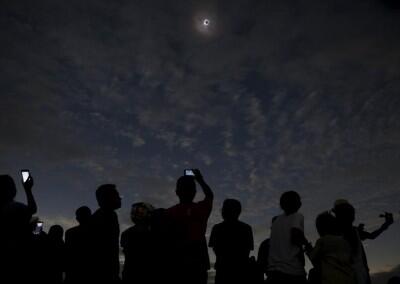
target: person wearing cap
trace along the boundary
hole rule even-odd
[[[349,242],[351,248],[353,267],[357,284],[370,284],[371,282],[367,260],[364,248],[362,242],[367,239],[375,239],[393,223],[393,215],[386,212],[384,216],[385,220],[381,227],[371,233],[364,230],[364,226],[362,223],[357,227],[353,226],[355,218],[355,209],[346,199],[339,199],[335,201],[333,211],[337,219],[343,237]]]

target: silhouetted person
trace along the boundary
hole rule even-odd
[[[64,233],[64,229],[59,225],[52,225],[49,229],[46,240],[45,247],[45,251],[41,252],[45,255],[45,270],[38,278],[43,280],[48,279],[43,282],[47,283],[58,284],[63,282],[63,273],[65,270],[65,244],[63,238]]]
[[[268,273],[267,269],[268,267],[268,261],[270,246],[270,238],[268,238],[261,242],[261,243],[258,250],[257,259],[257,264],[260,270],[263,275],[263,278],[267,278],[266,277]]]
[[[89,283],[90,279],[90,272],[88,269],[88,263],[90,263],[90,250],[89,248],[91,243],[90,232],[90,221],[92,213],[89,207],[83,206],[76,209],[76,220],[78,221],[79,225],[69,229],[65,233],[66,259],[66,276],[65,283]]]
[[[226,199],[223,204],[222,211],[223,222],[215,225],[212,229],[209,242],[209,247],[211,247],[215,253],[216,257],[215,270],[216,268],[215,284],[233,284],[246,283],[250,277],[249,272],[249,257],[250,251],[254,249],[254,245],[252,229],[249,225],[238,220],[241,210],[241,205],[239,201],[234,199]]]
[[[153,251],[154,253],[152,262],[153,278],[152,276],[153,283],[174,283],[176,277],[174,277],[173,273],[176,268],[176,264],[173,262],[174,258],[170,256],[175,255],[176,251],[174,250],[173,233],[171,233],[171,227],[168,221],[167,210],[163,208],[158,208],[153,211],[151,218],[151,229],[154,243],[153,244],[154,248]]]
[[[179,203],[171,208],[167,209],[167,213],[173,234],[173,251],[174,255],[171,255],[176,266],[174,267],[175,283],[184,284],[190,283],[193,284],[206,284],[208,276],[207,272],[210,267],[207,245],[205,235],[207,226],[207,222],[212,210],[213,198],[213,194],[211,189],[205,182],[199,170],[193,170],[195,176],[183,176],[178,179],[176,187],[176,193],[179,199]],[[196,185],[195,180],[200,185],[205,195],[204,200],[197,202],[193,202],[196,192]]]
[[[131,220],[135,225],[124,231],[121,235],[121,245],[125,258],[124,266],[122,274],[122,279],[124,283],[154,283],[152,280],[154,276],[154,255],[155,243],[154,236],[152,231],[151,216],[154,210],[153,206],[146,203],[140,202],[132,204],[131,213]]]
[[[280,199],[280,205],[284,213],[278,216],[272,224],[271,232],[269,258],[268,259],[268,283],[277,284],[296,283],[300,284],[306,282],[304,266],[305,265],[304,256],[302,248],[307,242],[304,236],[304,216],[298,212],[302,204],[299,194],[294,191],[289,191],[284,193],[283,193]]]
[[[314,248],[308,247],[307,253],[314,267],[313,274],[314,280],[310,283],[329,284],[356,284],[355,274],[352,267],[351,248],[349,243],[341,236],[338,224],[336,218],[327,212],[319,214],[316,220],[316,227],[320,237],[317,241]]]
[[[92,283],[108,283],[110,284],[119,282],[119,236],[120,232],[118,218],[115,210],[121,208],[121,198],[114,184],[104,184],[99,187],[96,192],[96,198],[100,208],[92,215],[90,224],[91,230],[91,252],[92,258],[91,263]]]
[[[391,277],[388,281],[387,284],[400,284],[400,277],[398,276],[393,276],[395,277]]]
[[[346,240],[349,242],[352,249],[352,257],[353,267],[356,277],[357,284],[370,284],[371,282],[367,260],[362,241],[368,239],[375,239],[393,223],[393,215],[389,213],[384,214],[385,221],[380,228],[372,232],[365,232],[363,223],[358,227],[352,226],[355,219],[355,208],[346,200],[340,199],[335,202],[333,210],[337,219],[341,232]]]
[[[0,223],[2,228],[0,236],[0,279],[2,283],[23,283],[30,279],[32,259],[32,250],[33,240],[31,226],[30,222],[32,215],[36,213],[37,207],[32,192],[33,182],[33,178],[29,177],[23,185],[27,199],[27,205],[14,200],[17,192],[14,181],[10,175],[0,175]]]
[[[270,247],[270,238],[267,238],[261,243],[258,251],[257,260],[257,265],[260,271],[263,275],[263,278],[266,278],[268,275],[268,262]],[[276,220],[277,216],[274,216],[271,221],[271,227],[273,223]]]

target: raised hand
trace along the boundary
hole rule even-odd
[[[32,176],[29,176],[27,180],[24,183],[23,181],[23,186],[25,190],[31,190],[34,184],[34,180],[33,180]]]

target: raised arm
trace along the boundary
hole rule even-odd
[[[358,228],[358,229],[361,241],[362,240],[370,239],[374,239],[376,238],[386,230],[388,229],[391,224],[393,224],[393,214],[389,213],[386,212],[382,217],[386,218],[385,219],[384,223],[381,226],[381,227],[376,230],[372,232],[368,232],[364,230],[364,226],[362,223]]]
[[[27,199],[27,205],[32,215],[36,213],[37,211],[37,205],[32,192],[32,188],[34,183],[33,180],[32,176],[29,176],[29,177],[23,185]]]
[[[204,180],[203,177],[198,169],[193,169],[193,173],[194,171],[196,181],[198,182],[202,189],[204,193],[205,197],[205,199],[212,200],[213,200],[214,196],[214,195],[211,189],[208,185]]]

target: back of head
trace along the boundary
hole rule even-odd
[[[320,236],[329,235],[334,235],[338,234],[338,230],[337,221],[335,217],[328,212],[326,211],[317,216],[316,221],[316,227],[318,232]]]
[[[226,199],[223,204],[222,211],[222,216],[225,221],[233,221],[238,219],[241,212],[241,204],[238,200],[234,199]]]
[[[14,181],[12,177],[8,175],[0,175],[0,205],[3,204],[13,201],[15,197],[17,192],[16,187]]]
[[[99,186],[97,190],[96,191],[96,198],[100,208],[109,210],[113,210],[117,209],[121,207],[121,199],[115,185],[113,184],[104,184],[100,186]]]
[[[334,205],[333,212],[334,212],[338,222],[341,226],[351,226],[355,219],[355,210],[353,206],[346,200],[342,199],[338,199],[340,200],[336,200]]]
[[[54,225],[50,227],[48,233],[48,237],[52,240],[61,240],[63,239],[64,229],[59,225]]]
[[[192,202],[196,194],[196,184],[193,176],[182,176],[177,180],[176,189],[176,193],[179,198],[181,202]]]
[[[78,208],[75,213],[76,215],[76,220],[81,224],[87,224],[89,221],[92,214],[91,210],[89,207],[85,206],[82,206]]]
[[[282,194],[280,200],[280,205],[283,211],[287,214],[291,214],[297,212],[301,206],[301,199],[299,194],[295,191],[287,191]]]
[[[142,202],[138,202],[140,203],[136,203],[132,204],[131,211],[131,220],[136,224],[148,224],[150,221],[152,214],[154,211],[154,207],[150,204]]]

